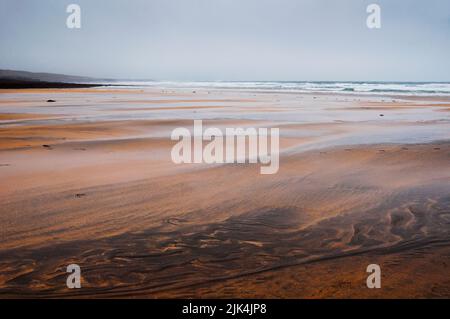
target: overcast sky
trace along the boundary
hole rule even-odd
[[[0,68],[61,73],[113,78],[139,78],[169,80],[357,80],[402,81],[450,81],[450,0],[215,0],[0,0]],[[366,25],[366,6],[377,2],[381,7],[382,29],[369,29]],[[81,5],[81,29],[67,29],[66,24],[66,8],[71,2]]]

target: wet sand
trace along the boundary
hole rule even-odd
[[[121,89],[92,88],[51,90],[3,90],[0,94],[0,225],[0,297],[84,297],[132,297],[163,298],[182,297],[343,298],[450,297],[450,119],[449,98],[388,97],[314,94],[291,94],[224,90],[139,88]],[[259,164],[234,164],[218,165],[192,164],[174,165],[169,153],[175,142],[170,140],[170,132],[177,127],[192,127],[193,119],[203,119],[206,127],[280,127],[280,169],[276,175],[260,175]],[[72,263],[80,264],[82,272],[82,289],[67,289],[65,267]],[[374,262],[382,268],[382,289],[368,289],[366,267]]]

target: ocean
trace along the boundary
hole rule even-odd
[[[198,88],[221,89],[253,90],[262,91],[284,91],[304,93],[306,92],[317,93],[367,94],[368,95],[408,95],[431,96],[450,96],[450,82],[350,82],[338,81],[334,82],[328,81],[295,81],[291,82],[281,81],[209,81],[187,82],[165,81],[119,81],[111,84],[122,86],[138,86],[146,87],[151,86],[165,88]]]

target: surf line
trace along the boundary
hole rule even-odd
[[[232,128],[226,128],[224,133],[218,127],[209,127],[203,131],[203,124],[202,120],[194,120],[193,129],[193,135],[189,129],[182,127],[175,128],[172,132],[170,139],[180,141],[171,149],[171,157],[174,164],[191,163],[222,164],[249,163],[261,163],[260,174],[274,174],[278,172],[279,166],[279,128]],[[203,147],[203,141],[210,141]]]

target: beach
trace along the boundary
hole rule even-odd
[[[450,298],[450,102],[450,96],[386,95],[275,91],[264,88],[158,87],[114,87],[43,89],[10,89],[0,90],[0,298],[115,298],[120,297],[179,298]],[[280,162],[277,174],[261,175],[259,164],[175,164],[171,159],[171,149],[177,143],[169,138],[176,127],[192,128],[194,120],[202,120],[204,127],[280,128]],[[66,266],[73,263],[81,265],[82,289],[68,289],[66,285]],[[382,269],[382,289],[368,289],[366,266],[377,263]]]

